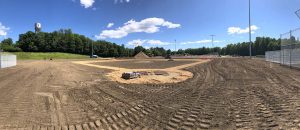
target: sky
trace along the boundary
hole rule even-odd
[[[30,31],[34,31],[34,23],[38,22],[42,24],[42,31],[47,32],[52,32],[61,28],[66,29],[70,28],[76,33],[82,34],[94,40],[104,40],[116,43],[120,45],[123,44],[127,47],[131,48],[140,45],[146,48],[153,47],[161,47],[174,50],[176,44],[176,49],[180,49],[217,46],[223,47],[230,43],[245,42],[249,41],[248,32],[249,34],[248,11],[248,0],[0,0],[0,40],[7,38],[13,38],[14,42],[18,40],[20,34]],[[293,29],[300,27],[300,20],[295,13],[300,7],[300,0],[251,0],[251,9],[253,40],[258,36],[266,36],[274,38],[279,38],[281,34]],[[210,35],[215,35],[213,45]]]

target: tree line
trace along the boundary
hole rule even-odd
[[[165,56],[173,54],[182,55],[203,55],[208,54],[217,53],[221,55],[228,55],[249,56],[249,43],[245,42],[233,44],[229,44],[225,47],[205,48],[207,47],[198,48],[180,49],[175,52],[170,50],[167,50],[162,47],[154,47],[147,49],[140,46],[136,47],[133,49],[124,47],[124,44],[120,45],[106,41],[100,40],[94,41],[89,38],[79,34],[73,33],[71,29],[60,29],[60,30],[48,33],[49,32],[41,32],[35,33],[31,31],[19,35],[19,39],[14,44],[11,38],[4,39],[0,44],[0,50],[11,52],[23,51],[26,52],[61,52],[79,54],[87,55],[91,55],[92,51],[97,55],[101,57],[131,57],[142,51],[146,54],[150,56]],[[272,51],[280,49],[280,39],[276,39],[267,37],[257,37],[253,44],[252,49],[253,55],[264,55],[266,51]]]
[[[131,57],[142,51],[144,51],[147,55],[152,56],[166,56],[168,51],[161,47],[158,47],[146,49],[140,46],[136,47],[133,49],[124,47],[124,44],[120,45],[113,43],[107,41],[101,40],[94,41],[89,38],[79,34],[73,33],[71,29],[60,29],[60,30],[48,33],[49,32],[41,32],[35,33],[31,31],[19,35],[19,39],[14,44],[11,38],[4,39],[0,44],[0,49],[10,52],[16,52],[20,51],[29,52],[61,52],[79,54],[87,55],[91,55],[93,49],[93,54],[97,55],[101,57]]]
[[[4,40],[0,42],[0,52],[3,51],[11,52],[15,52],[22,51],[22,49],[21,49],[15,44],[14,44],[12,39],[10,38],[6,38],[8,39],[4,39]]]
[[[29,52],[61,52],[79,54],[87,55],[91,55],[93,47],[93,53],[102,57],[116,57],[133,56],[133,49],[125,48],[124,45],[118,45],[115,43],[104,41],[94,41],[89,38],[79,34],[73,33],[71,29],[60,29],[60,30],[48,33],[49,32],[41,32],[35,33],[31,31],[19,35],[19,40],[14,43],[11,38],[4,39],[0,44],[0,48],[5,51],[12,52],[20,51]]]
[[[280,50],[281,46],[281,41],[282,40],[273,38],[265,37],[257,37],[255,41],[252,45],[252,55],[256,56],[257,55],[265,55],[266,50],[267,51],[271,51]],[[242,42],[244,43],[230,44],[225,47],[221,49],[220,54],[225,55],[233,55],[244,56],[248,56],[249,54],[249,42]]]
[[[200,55],[215,54],[226,55],[245,56],[249,56],[249,42],[241,42],[243,43],[229,44],[225,47],[221,48],[222,47],[206,48],[208,47],[196,48],[180,49],[175,52],[170,52],[170,50],[166,51],[167,50],[162,50],[163,54],[168,54],[187,55]],[[265,55],[266,50],[267,51],[271,51],[280,50],[281,46],[281,41],[282,40],[273,38],[265,37],[257,37],[255,41],[252,45],[252,55],[256,56],[257,55]],[[147,49],[140,49],[138,50],[142,50],[147,54],[149,54]]]

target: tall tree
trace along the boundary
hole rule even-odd
[[[146,52],[146,49],[145,48],[141,46],[138,46],[134,48],[134,55],[135,55],[141,52]]]

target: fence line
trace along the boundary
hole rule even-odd
[[[280,37],[281,41],[281,50],[277,51],[270,51],[266,52],[266,61],[277,63],[278,63],[292,67],[300,68],[300,28],[298,28],[293,30],[292,30],[289,32],[283,34],[282,33]]]

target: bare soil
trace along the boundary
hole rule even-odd
[[[105,75],[110,70],[80,65],[67,61],[45,62],[47,61],[35,61],[23,63],[17,67],[0,70],[0,129],[20,128],[37,129],[68,129],[72,130],[107,129],[195,129],[293,129],[300,129],[300,71],[292,69],[260,60],[240,59],[215,59],[213,61],[187,68],[186,70],[192,72],[194,76],[186,81],[174,84],[124,84],[108,80]]]
[[[200,64],[211,61],[208,59],[204,60],[200,59],[191,59],[187,60],[181,59],[176,59],[176,61],[168,61],[165,59],[159,59],[137,60],[117,60],[113,59],[105,60],[101,59],[99,60],[94,60],[88,61],[90,60],[80,61],[74,61],[74,63],[82,65],[88,66],[113,70],[111,73],[107,73],[107,77],[111,80],[116,82],[128,84],[158,84],[173,83],[177,83],[185,81],[188,79],[193,77],[193,73],[186,71],[182,70],[182,69]],[[126,72],[139,72],[142,74],[148,73],[146,75],[142,75],[141,78],[137,78],[129,80],[128,80],[121,78],[121,75]],[[158,72],[166,73],[163,75],[157,75]],[[129,69],[131,68],[135,68],[132,66],[141,66],[134,69]],[[115,66],[119,66],[120,67],[115,67]],[[159,69],[154,69],[157,68]]]
[[[117,67],[128,69],[164,69],[178,66],[186,64],[189,64],[197,62],[197,60],[180,60],[168,61],[167,59],[163,59],[159,60],[158,59],[152,60],[138,60],[135,59],[131,60],[117,60],[113,62],[98,62],[93,64],[104,66],[108,66]]]
[[[0,128],[29,126],[34,125],[47,126],[64,125],[76,123],[81,123],[86,121],[90,121],[90,119],[87,115],[84,109],[80,108],[68,94],[70,89],[79,88],[86,88],[96,81],[105,80],[103,74],[110,71],[102,69],[102,70],[74,64],[69,61],[21,61],[17,67],[15,67],[4,69],[0,69]]]

